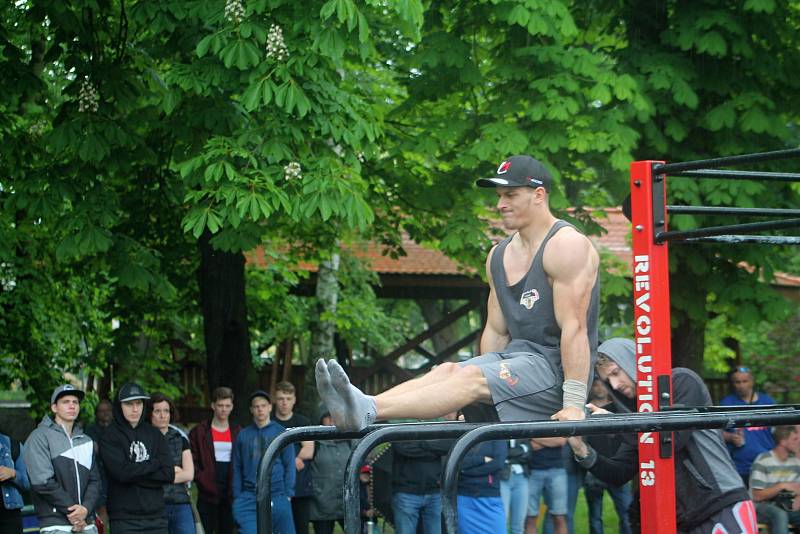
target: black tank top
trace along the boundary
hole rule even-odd
[[[541,244],[526,275],[513,286],[509,286],[503,263],[504,253],[513,236],[506,238],[496,248],[491,258],[490,269],[496,295],[510,335],[511,341],[503,352],[533,352],[545,356],[554,368],[563,375],[560,350],[561,330],[555,318],[553,304],[553,291],[543,267],[543,253],[551,237],[562,228],[573,225],[559,219],[550,229]],[[587,326],[591,359],[594,364],[596,353],[598,332],[599,288],[599,273],[592,289],[591,298],[587,313]]]

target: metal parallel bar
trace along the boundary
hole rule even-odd
[[[747,233],[752,232],[758,232],[766,230],[774,230],[800,227],[800,218],[772,221],[752,223],[746,223],[703,228],[681,231],[670,231],[660,232],[655,234],[655,239],[657,243],[663,243],[671,241],[681,241],[690,238],[704,237],[725,235],[735,231]]]
[[[654,172],[661,174],[670,173],[721,166],[723,167],[732,166],[743,164],[784,159],[796,158],[800,157],[800,149],[787,149],[775,151],[733,156],[716,158],[686,162],[655,165]]]
[[[451,422],[429,423],[417,423],[389,426],[372,432],[360,440],[351,454],[346,467],[344,486],[344,508],[345,534],[359,534],[361,526],[360,510],[359,471],[370,451],[380,444],[392,441],[414,441],[436,439],[450,439],[458,437],[486,423],[471,423]]]
[[[783,425],[800,423],[800,410],[793,408],[775,408],[756,410],[745,410],[705,413],[675,411],[631,414],[618,414],[594,416],[582,421],[549,421],[522,423],[498,423],[480,426],[456,441],[447,458],[442,480],[442,510],[447,534],[458,534],[457,508],[457,485],[461,462],[468,451],[478,444],[489,440],[566,436],[577,436],[615,433],[641,433],[640,440],[649,433],[656,432],[761,426]],[[669,500],[662,487],[658,497],[662,503]],[[674,506],[667,511],[675,518]],[[654,530],[646,531],[643,526],[642,532],[655,532]],[[647,521],[642,513],[642,521]]]
[[[734,170],[706,169],[670,173],[670,177],[705,178],[743,180],[777,181],[788,182],[795,182],[800,181],[800,174],[796,173],[790,173],[758,171]]]
[[[667,205],[667,210],[668,214],[682,215],[687,214],[714,215],[733,215],[756,216],[772,216],[779,217],[783,216],[794,217],[800,217],[800,209],[760,208],[748,208],[713,206],[697,206]]]
[[[681,243],[687,244],[709,242],[719,242],[732,244],[749,243],[779,245],[800,245],[800,236],[759,236],[737,235],[723,235],[723,236],[692,238],[685,239]]]
[[[666,176],[653,174],[660,162],[645,161],[632,163],[630,180],[632,209],[633,295],[637,376],[637,412],[654,412],[663,406],[671,404],[671,342],[668,243],[657,243],[655,236],[667,231],[666,220]],[[642,513],[641,531],[656,534],[674,534],[676,530],[675,509],[675,474],[671,433],[644,436],[638,444],[640,502]]]
[[[271,474],[275,461],[284,448],[300,441],[343,439],[352,439],[359,438],[373,431],[388,426],[386,425],[373,425],[362,431],[356,432],[342,432],[331,426],[312,426],[292,428],[276,436],[270,443],[259,464],[257,482],[257,489],[256,493],[257,529],[257,534],[270,534],[272,530],[271,503]]]

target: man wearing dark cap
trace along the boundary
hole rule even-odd
[[[286,429],[283,426],[270,420],[271,404],[270,394],[262,390],[256,390],[249,396],[250,410],[253,417],[253,423],[242,429],[237,436],[233,450],[233,516],[240,534],[257,534],[256,492],[259,463],[271,441]],[[295,456],[293,447],[287,447],[279,455],[272,470],[271,477],[272,534],[295,534],[290,500],[295,486]]]
[[[94,509],[100,493],[100,477],[95,459],[93,442],[75,423],[80,411],[80,403],[85,394],[68,383],[55,389],[51,396],[51,410],[54,417],[44,416],[40,424],[31,434],[25,444],[24,452],[33,500],[41,532],[46,533],[63,531],[96,532],[94,521]]]
[[[150,424],[144,416],[144,403],[151,397],[136,383],[126,383],[120,388],[113,406],[113,421],[102,436],[99,449],[108,478],[107,509],[113,533],[120,534],[145,532],[167,534],[167,521],[165,516],[164,485],[174,483],[176,472],[167,440],[161,432]]]
[[[553,179],[543,164],[529,156],[513,156],[500,163],[494,176],[476,181],[478,186],[496,188],[497,204],[505,229],[514,233],[490,250],[486,263],[486,272],[490,287],[487,322],[480,342],[481,356],[459,363],[445,362],[424,376],[401,384],[375,397],[365,395],[352,385],[340,365],[334,360],[317,362],[316,371],[318,391],[332,413],[338,428],[345,430],[362,429],[375,421],[399,418],[431,419],[463,408],[468,420],[498,418],[503,421],[558,420],[582,420],[596,350],[599,285],[598,276],[599,256],[590,241],[571,225],[554,217],[550,211],[549,200]]]

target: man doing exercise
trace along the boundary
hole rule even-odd
[[[320,395],[330,410],[338,427],[343,430],[362,429],[375,421],[399,418],[433,419],[476,403],[493,406],[501,421],[510,421],[583,419],[587,392],[597,344],[598,284],[599,256],[590,241],[571,225],[554,217],[548,207],[553,178],[542,164],[530,156],[514,156],[501,163],[494,177],[477,180],[478,187],[495,187],[498,198],[497,206],[506,229],[516,232],[493,248],[487,257],[486,269],[490,287],[487,322],[480,343],[481,355],[461,363],[443,363],[426,375],[399,385],[374,397],[366,395],[351,384],[345,372],[335,360],[317,362],[316,377]]]

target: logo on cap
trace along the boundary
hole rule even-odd
[[[500,164],[500,165],[497,170],[496,174],[502,174],[507,173],[511,165],[511,161],[505,161]]]

